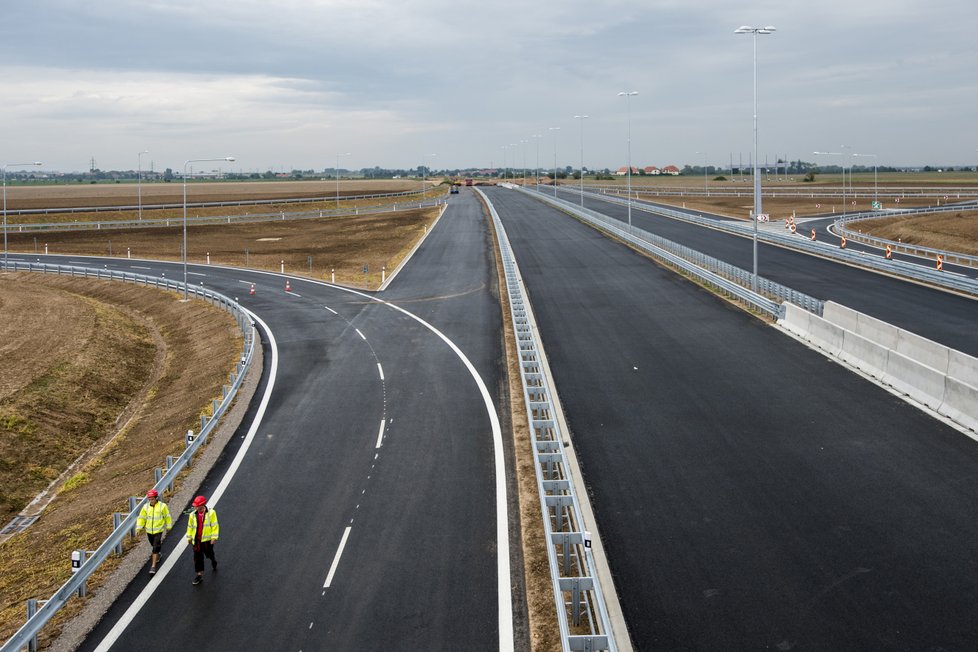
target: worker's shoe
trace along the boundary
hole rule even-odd
[[[157,570],[155,567],[151,567],[149,570],[149,575],[156,575],[154,574],[158,571]]]
[[[202,582],[203,578],[202,575],[196,575],[193,580],[192,583],[194,585],[198,585]]]
[[[216,572],[218,569],[218,563],[216,560],[212,560],[212,570]]]

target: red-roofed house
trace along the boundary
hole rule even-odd
[[[672,164],[667,166],[663,167],[661,173],[669,175],[680,175],[680,169]]]
[[[658,167],[654,166],[646,166],[643,170],[646,175],[660,175],[661,173]]]

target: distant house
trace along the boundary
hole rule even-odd
[[[680,175],[680,169],[673,165],[669,165],[662,168],[661,173],[668,175]]]
[[[626,176],[628,173],[628,166],[621,166],[616,172],[616,176]],[[638,175],[639,173],[638,168],[632,166],[631,171],[631,175]]]
[[[648,166],[642,169],[646,175],[660,175],[661,173],[658,167],[654,166]]]

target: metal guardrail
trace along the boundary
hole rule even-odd
[[[926,198],[930,197],[949,200],[955,199],[978,198],[978,188],[931,188],[919,187],[865,186],[847,187],[844,192],[841,186],[832,187],[824,186],[799,185],[797,186],[767,186],[763,191],[763,197],[797,197],[820,198],[828,197],[865,198],[885,197],[902,198]],[[632,196],[644,195],[651,196],[726,196],[737,197],[753,195],[752,185],[741,188],[716,186],[710,186],[705,188],[694,185],[684,186],[657,185],[648,187],[631,185]],[[628,191],[626,185],[586,186],[587,190],[595,193],[612,192],[625,195]],[[571,189],[570,184],[565,184],[562,188]]]
[[[703,283],[751,307],[777,319],[783,317],[784,309],[781,302],[788,301],[820,316],[825,302],[762,277],[757,278],[758,293],[751,290],[753,279],[752,273],[698,251],[634,227],[629,231],[627,225],[606,215],[548,195],[525,190],[520,190],[530,195],[636,246],[659,260],[669,263]]]
[[[336,201],[336,196],[320,197],[238,200],[226,201],[204,201],[188,203],[187,208],[280,204],[289,203],[311,203],[315,202]],[[26,215],[56,213],[109,212],[117,212],[135,210],[139,209],[139,205],[119,206],[110,206],[46,208],[32,209],[8,209],[7,215]],[[340,201],[419,195],[421,190],[381,193],[362,195],[341,196]],[[153,210],[183,208],[183,201],[177,203],[143,204],[142,210]]]
[[[436,207],[447,201],[443,197],[404,204],[381,205],[356,208],[352,211],[348,209],[265,213],[239,215],[187,217],[187,223],[195,226],[240,223],[250,223],[307,219],[317,219],[326,217],[368,215],[419,208]],[[176,218],[159,218],[139,220],[123,220],[13,224],[7,224],[7,233],[25,233],[96,230],[173,227],[183,225],[183,217]]]
[[[896,260],[888,260],[883,257],[846,249],[820,241],[813,242],[802,233],[790,234],[773,232],[767,228],[758,231],[758,240],[806,253],[836,260],[844,263],[911,279],[930,285],[978,295],[978,279],[942,271],[918,264]],[[632,201],[633,209],[692,223],[744,237],[751,237],[752,225],[737,221],[714,219],[691,213]],[[609,196],[597,195],[596,198],[624,205],[628,200]],[[885,215],[892,216],[892,212],[883,211]],[[859,217],[872,214],[860,213]]]
[[[500,218],[484,193],[476,188],[489,208],[495,228],[503,263],[510,304],[510,311],[517,340],[524,400],[531,429],[537,483],[544,523],[550,571],[563,650],[617,650],[600,584],[596,579],[596,567],[585,522],[574,489],[574,484],[564,450],[562,430],[557,419],[541,356],[542,348],[534,331],[532,310],[526,298],[517,264]]]
[[[165,488],[172,486],[177,476],[191,461],[197,450],[201,447],[231,404],[252,362],[257,339],[254,322],[242,306],[227,296],[187,284],[186,291],[227,311],[235,317],[244,337],[244,343],[241,358],[229,378],[230,383],[224,387],[224,397],[219,403],[215,398],[211,417],[201,415],[201,426],[198,434],[179,457],[162,473],[153,488],[162,493]],[[134,527],[140,511],[146,500],[144,495],[135,505],[97,549],[83,561],[71,577],[39,608],[33,609],[37,602],[28,606],[29,617],[26,623],[0,648],[0,652],[14,652],[26,646],[36,650],[36,637],[43,627],[67,602],[75,593],[82,591],[89,576],[115,551],[120,550],[123,541]],[[184,283],[168,279],[129,273],[69,266],[9,261],[6,266],[7,271],[39,272],[136,283],[167,290],[184,291]]]
[[[837,220],[833,225],[832,230],[850,240],[882,249],[889,245],[892,251],[935,260],[939,254],[947,264],[955,264],[972,268],[978,268],[978,257],[951,251],[893,241],[852,230],[848,225],[862,221],[896,216],[893,212],[883,212],[863,213]],[[966,208],[959,205],[902,211],[896,214],[901,216],[917,214],[924,214],[946,212],[958,212]],[[970,208],[978,209],[978,206]]]

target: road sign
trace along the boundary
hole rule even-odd
[[[760,222],[768,222],[769,220],[769,214],[768,214],[761,213],[757,215],[757,221]]]
[[[878,201],[873,201],[872,204],[872,208],[875,210],[881,210],[882,208],[882,202]]]

